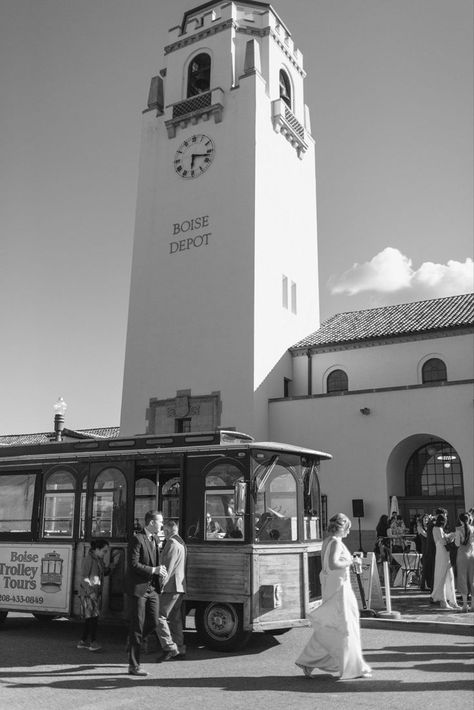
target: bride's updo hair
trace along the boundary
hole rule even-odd
[[[345,532],[349,530],[351,526],[351,521],[344,513],[338,513],[330,518],[327,529],[328,533]]]

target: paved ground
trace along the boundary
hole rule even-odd
[[[143,665],[150,673],[149,677],[136,679],[127,675],[123,627],[101,627],[104,649],[99,654],[75,648],[80,632],[79,624],[67,621],[54,621],[43,627],[31,617],[9,619],[0,629],[0,709],[5,710],[135,710],[162,708],[234,710],[315,710],[399,710],[408,706],[425,710],[455,705],[460,708],[471,707],[473,685],[472,644],[469,626],[448,625],[441,629],[433,623],[428,630],[422,625],[391,624],[389,631],[382,625],[361,629],[365,659],[373,667],[373,678],[340,681],[327,674],[317,672],[312,679],[305,678],[293,662],[310,634],[310,629],[294,629],[277,638],[264,634],[255,634],[243,652],[222,654],[203,648],[192,631],[187,633],[188,653],[185,661],[156,664],[156,649],[143,657]]]
[[[0,710],[139,710],[158,707],[191,710],[246,710],[250,707],[260,710],[381,710],[397,710],[408,705],[423,710],[437,710],[447,704],[465,708],[472,706],[474,613],[442,612],[438,606],[429,604],[429,596],[411,588],[392,590],[392,609],[401,613],[399,619],[365,618],[361,620],[364,656],[373,669],[373,678],[341,682],[323,672],[310,679],[304,678],[294,661],[309,635],[310,629],[294,629],[279,637],[255,633],[247,648],[239,653],[220,654],[201,647],[194,631],[187,631],[188,654],[185,661],[156,664],[158,649],[152,645],[142,664],[151,674],[138,680],[128,676],[124,645],[126,630],[123,626],[101,626],[100,637],[105,649],[97,654],[75,647],[81,631],[79,623],[60,619],[43,625],[28,615],[12,614],[0,628]]]
[[[402,628],[408,624],[413,626],[420,624],[439,626],[444,629],[449,625],[456,627],[464,627],[474,632],[474,611],[463,613],[452,610],[442,610],[439,605],[430,603],[429,593],[420,591],[418,587],[409,587],[405,590],[401,588],[395,588],[391,590],[391,611],[400,614],[399,618],[388,619],[383,613],[375,618],[363,618],[361,622],[363,626],[385,623],[390,624],[396,624]]]

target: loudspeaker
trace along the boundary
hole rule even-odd
[[[364,517],[364,503],[363,499],[353,499],[352,502],[352,513],[353,517],[357,517],[360,518]]]

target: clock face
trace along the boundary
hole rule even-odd
[[[177,174],[181,177],[187,179],[197,177],[206,171],[209,167],[214,159],[215,151],[214,145],[211,139],[207,136],[203,134],[197,134],[186,139],[179,147],[175,154],[174,163],[174,167]]]

